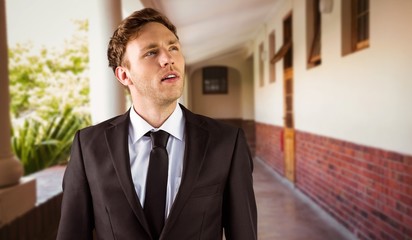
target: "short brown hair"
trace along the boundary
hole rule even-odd
[[[178,39],[176,28],[170,21],[166,16],[154,9],[150,8],[145,8],[135,12],[121,22],[122,23],[118,26],[109,42],[107,54],[110,68],[111,67],[114,72],[117,67],[122,65],[127,43],[133,38],[137,37],[140,30],[145,24],[152,22],[157,22],[163,25],[169,29]]]

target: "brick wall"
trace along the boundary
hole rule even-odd
[[[317,135],[303,132],[296,130],[296,187],[312,199],[360,239],[412,239],[412,156],[409,156]],[[256,123],[256,156],[262,159],[278,172],[284,176],[284,157],[280,147],[281,127],[259,123]]]
[[[261,159],[262,159],[274,169],[281,174],[284,175],[284,158],[283,153],[281,149],[281,145],[280,141],[281,133],[283,128],[271,125],[255,122],[256,134],[255,155]]]
[[[412,239],[412,157],[396,153],[311,134],[297,131],[296,142],[297,187],[326,210],[340,222],[361,239]]]

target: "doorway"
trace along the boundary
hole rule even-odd
[[[283,40],[285,44],[289,46],[284,56],[283,62],[284,80],[283,84],[284,88],[284,145],[285,175],[287,179],[293,183],[295,182],[295,137],[294,120],[293,101],[294,97],[293,66],[293,46],[292,23],[292,13],[290,13],[285,19],[283,23]]]

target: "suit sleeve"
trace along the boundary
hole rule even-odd
[[[223,222],[225,230],[225,235],[227,240],[252,240],[257,239],[257,211],[253,187],[253,180],[252,176],[253,168],[253,162],[243,131],[239,129],[235,146],[232,157],[232,163],[225,191],[223,215]]]
[[[73,239],[93,239],[92,231],[94,227],[93,214],[93,210],[90,190],[87,179],[82,155],[82,151],[80,141],[80,132],[77,132],[72,145],[70,161],[69,162],[64,175],[63,184],[63,197],[61,211],[61,215],[57,237],[58,240]]]

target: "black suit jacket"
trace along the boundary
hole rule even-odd
[[[257,213],[252,180],[253,162],[242,130],[190,112],[182,106],[186,122],[185,128],[186,140],[182,181],[178,193],[166,222],[160,240],[213,240],[222,239],[223,228],[227,240],[250,240],[257,239]],[[145,216],[132,182],[128,149],[128,138],[129,112],[94,126],[78,131],[72,144],[71,157],[64,176],[61,217],[57,239],[77,240],[82,239],[93,239],[93,229],[97,239],[112,239],[121,240],[125,239],[146,240],[152,239]]]

